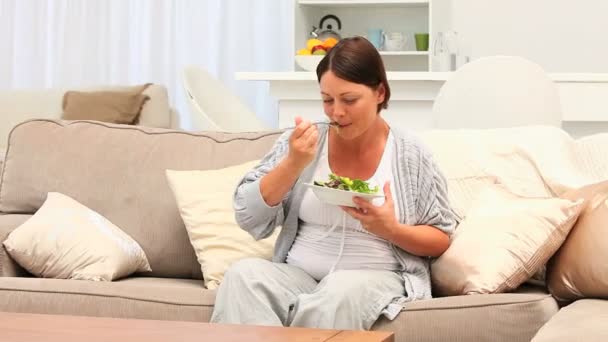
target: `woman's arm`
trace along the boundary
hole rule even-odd
[[[426,225],[434,227],[444,233],[449,237],[454,231],[458,222],[458,217],[452,209],[449,202],[447,181],[438,166],[434,161],[431,152],[421,145],[420,150],[417,179],[416,211],[417,225]]]
[[[438,257],[446,251],[451,243],[448,235],[434,226],[424,225],[411,226],[402,224],[397,224],[394,228],[390,230],[386,239],[413,255],[424,256]]]
[[[261,193],[261,181],[264,177],[272,172],[286,155],[288,148],[288,139],[291,132],[288,131],[279,137],[271,150],[260,162],[257,166],[245,174],[237,186],[233,198],[233,207],[235,211],[235,217],[237,224],[251,235],[257,240],[265,238],[271,235],[276,227],[282,224],[284,219],[283,207],[280,202],[270,207],[265,201]],[[288,196],[289,192],[283,195]]]
[[[417,185],[416,208],[417,224],[412,226],[400,224],[392,231],[391,238],[394,243],[412,254],[437,257],[444,253],[450,245],[450,236],[456,228],[457,218],[449,203],[447,184],[444,176],[434,160],[431,153],[424,145],[420,144],[417,172]]]
[[[261,160],[260,164],[246,174],[238,185],[234,195],[235,218],[240,227],[251,234],[256,239],[262,239],[271,235],[275,228],[283,223],[284,217],[282,201],[288,197],[293,186],[303,170],[313,158],[316,151],[317,138],[316,127],[312,130],[309,122],[303,122],[302,128],[299,124],[294,130],[285,132],[277,141],[270,152]],[[312,156],[308,162],[305,157],[309,154],[312,148]]]
[[[449,236],[444,232],[434,226],[426,225],[413,225],[400,224],[395,216],[394,202],[388,181],[384,187],[385,201],[383,205],[377,206],[359,197],[353,199],[358,208],[352,208],[344,207],[343,209],[352,216],[360,221],[363,227],[370,232],[396,245],[411,254],[422,256],[427,256],[438,257],[448,248],[450,243]]]
[[[262,197],[267,205],[272,207],[280,204],[289,192],[297,180],[301,172],[301,171],[289,158],[285,158],[271,171],[262,178],[260,182],[260,192]]]
[[[418,151],[409,155],[407,160],[403,160],[403,167],[409,168],[408,174],[413,176],[416,184],[414,195],[416,224],[412,225],[401,224],[395,216],[394,203],[388,182],[384,187],[385,203],[381,206],[376,206],[360,198],[353,199],[359,208],[344,208],[349,214],[360,221],[365,229],[391,242],[411,254],[422,256],[439,257],[450,245],[450,236],[454,230],[457,222],[456,216],[450,207],[447,192],[447,185],[444,177],[434,162],[430,153],[422,144],[412,144],[408,150]]]
[[[296,119],[296,127],[289,138],[289,151],[286,158],[281,161],[275,168],[261,179],[260,188],[261,195],[267,205],[274,206],[280,203],[296,182],[302,172],[314,158],[317,149],[318,137],[318,133],[317,128],[308,121],[304,121]]]

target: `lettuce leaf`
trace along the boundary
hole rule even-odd
[[[333,173],[329,173],[329,181],[325,182],[315,180],[313,183],[318,186],[322,186],[337,189],[355,192],[372,194],[378,192],[379,188],[378,186],[371,188],[368,182],[358,179],[351,179],[347,177],[342,177],[337,175]]]

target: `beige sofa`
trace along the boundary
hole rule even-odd
[[[0,248],[0,311],[194,321],[207,322],[212,312],[215,292],[203,289],[202,274],[165,176],[165,169],[207,169],[224,167],[259,158],[270,148],[280,132],[248,133],[191,133],[162,129],[115,125],[86,121],[67,122],[48,120],[34,120],[17,125],[11,134],[0,186],[0,241],[38,209],[49,191],[62,192],[102,214],[138,241],[148,256],[153,272],[144,276],[137,275],[115,282],[96,282],[33,278],[11,260],[4,250]],[[516,293],[448,297],[410,303],[393,322],[381,318],[373,328],[394,331],[397,341],[528,341],[559,311],[558,304],[542,287],[523,286]],[[554,337],[564,325],[542,329]],[[567,315],[568,325],[577,326]]]
[[[8,90],[0,91],[0,151],[4,156],[8,135],[14,126],[24,121],[32,119],[60,119],[63,111],[62,106],[63,96],[67,90],[93,91],[98,90],[122,90],[128,87],[116,86],[101,86],[75,89],[60,89],[62,88]],[[151,98],[144,104],[139,121],[139,125],[151,127],[170,128],[179,128],[179,119],[170,106],[167,90],[164,86],[153,84],[143,92]]]

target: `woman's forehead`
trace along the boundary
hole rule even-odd
[[[334,75],[333,73],[327,72],[322,76],[320,84],[321,92],[326,94],[337,95],[342,95],[348,93],[359,93],[364,90],[369,88],[366,85],[360,84],[342,79]]]

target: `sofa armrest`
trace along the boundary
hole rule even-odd
[[[590,341],[608,341],[608,327],[605,325],[608,320],[608,300],[598,299],[582,299],[564,307],[547,322],[540,329],[532,340],[532,342]]]
[[[3,244],[0,244],[0,277],[24,277],[30,274],[17,264],[8,254],[5,249]],[[0,214],[0,242],[4,242],[11,232],[32,216],[33,215],[9,214]]]

